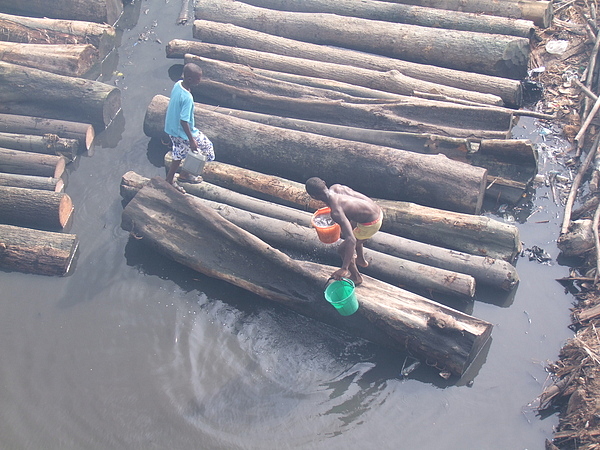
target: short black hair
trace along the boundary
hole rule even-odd
[[[311,197],[315,198],[319,198],[323,197],[324,193],[327,189],[327,185],[321,178],[317,177],[311,177],[306,181],[305,186],[306,191]]]

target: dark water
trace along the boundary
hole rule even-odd
[[[166,59],[164,47],[171,38],[192,39],[191,25],[175,26],[181,2],[173,0],[136,0],[129,29],[124,32],[118,57],[104,78],[122,87],[124,113],[101,138],[92,155],[84,156],[71,167],[67,191],[77,207],[71,231],[80,238],[80,251],[73,275],[59,278],[0,272],[0,449],[326,449],[366,448],[392,449],[542,449],[558,420],[555,414],[538,415],[530,406],[547,382],[546,363],[556,359],[560,348],[569,336],[569,309],[573,299],[555,279],[568,275],[568,267],[557,263],[556,239],[563,214],[548,187],[538,186],[531,206],[516,217],[525,247],[540,246],[553,256],[549,265],[522,258],[516,264],[522,281],[513,294],[502,298],[481,292],[474,303],[456,305],[467,312],[495,324],[490,345],[464,378],[447,383],[424,364],[405,378],[399,374],[411,361],[289,312],[232,286],[204,277],[151,252],[120,229],[121,201],[118,182],[124,173],[132,169],[146,176],[164,175],[160,151],[151,146],[141,127],[146,107],[154,94],[168,95],[173,82],[168,76],[181,61]],[[549,135],[544,143],[530,120],[517,131],[548,145],[542,149],[541,172],[562,169],[551,161],[563,148]]]

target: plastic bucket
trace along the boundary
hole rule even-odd
[[[199,153],[194,153],[189,151],[183,162],[181,167],[186,171],[192,174],[197,176],[202,174],[206,161],[206,156],[198,152]]]
[[[327,301],[334,306],[340,315],[347,316],[354,314],[358,310],[359,304],[355,294],[355,286],[353,281],[344,277],[342,280],[337,280],[328,285],[324,294]]]
[[[331,211],[330,207],[325,207],[317,210],[313,215],[311,219],[311,225],[316,229],[319,239],[324,243],[329,244],[337,242],[340,238],[341,232],[341,227],[336,222],[332,225],[326,226],[321,226],[315,223],[315,219],[322,216],[330,215]]]

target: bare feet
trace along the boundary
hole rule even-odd
[[[356,260],[356,265],[364,268],[368,267],[371,258],[370,257],[368,262],[366,259],[357,257]]]
[[[358,272],[357,276],[353,275],[349,278],[354,282],[355,287],[363,283],[363,277]]]

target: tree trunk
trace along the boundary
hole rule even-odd
[[[454,30],[444,30],[442,34],[438,29],[418,26],[325,14],[286,12],[256,7],[232,0],[197,0],[195,8],[196,18],[228,23],[283,37],[362,51],[420,63],[508,78],[521,79],[526,78],[530,47],[529,40],[525,38]]]
[[[357,287],[356,292],[361,307],[353,316],[342,317],[323,298],[324,284],[334,267],[293,260],[225,219],[193,196],[181,195],[163,180],[153,179],[148,186],[144,187],[124,209],[122,217],[122,228],[170,258],[199,272],[231,283],[302,314],[389,348],[410,352],[428,360],[430,364],[459,376],[463,374],[490,336],[492,325],[419,296],[366,276],[363,285]]]
[[[228,46],[244,48],[283,55],[358,67],[385,72],[395,70],[407,76],[425,81],[454,87],[460,89],[492,94],[501,97],[507,106],[518,108],[523,104],[523,89],[519,81],[422,64],[337,47],[333,52],[329,46],[303,42],[272,35],[226,23],[221,23],[203,20],[195,20],[193,30],[193,37],[202,41]]]
[[[87,73],[99,60],[99,54],[96,48],[89,44],[70,44],[58,45],[36,44],[28,44],[0,41],[0,59],[5,62],[34,68],[61,75],[76,77],[81,77]]]
[[[258,71],[259,74],[274,77],[273,72],[279,72],[338,81],[351,84],[403,95],[418,95],[418,93],[435,93],[449,97],[478,103],[494,105],[503,105],[503,100],[495,95],[460,89],[429,82],[406,76],[396,70],[385,72],[339,64],[316,61],[241,48],[237,48],[215,44],[174,39],[167,45],[167,57],[184,57],[186,53],[207,58],[245,65],[260,69],[272,71],[265,73]],[[192,57],[189,62],[194,62]]]
[[[52,276],[62,276],[68,273],[78,247],[78,240],[76,235],[23,228],[7,225],[0,225],[0,267],[5,270]]]
[[[0,186],[0,222],[5,224],[49,230],[61,230],[66,226],[70,219],[74,208],[70,197],[65,193],[52,192],[44,190],[20,188],[16,187]]]
[[[354,0],[247,0],[244,2],[259,7],[294,12],[317,13],[326,13],[367,19],[402,23],[437,28],[516,36],[530,38],[534,31],[534,23],[530,20],[524,20],[445,10],[380,1],[361,0],[359,4]]]
[[[57,155],[48,155],[0,148],[0,172],[47,177],[60,178],[64,173],[67,161],[65,157]]]
[[[31,189],[47,190],[57,192],[64,192],[64,182],[62,178],[45,177],[7,173],[0,173],[0,186],[8,186]]]
[[[254,170],[264,171],[298,181],[317,176],[352,186],[366,195],[398,200],[417,201],[430,206],[470,213],[479,213],[482,204],[486,178],[486,170],[450,160],[442,155],[424,155],[361,143],[348,141],[278,128],[246,121],[202,109],[196,108],[195,114],[197,123],[218,149],[219,160]],[[152,137],[161,137],[168,100],[165,96],[156,96],[148,107],[144,123],[145,134]],[[362,176],[356,177],[357,167],[362,171]]]
[[[92,125],[84,123],[52,119],[45,118],[37,116],[26,116],[0,113],[0,132],[9,133],[39,135],[39,136],[48,135],[56,135],[60,138],[71,139],[76,139],[81,150],[89,151],[92,147],[95,136],[95,132]]]
[[[58,119],[86,121],[102,129],[111,122],[120,109],[120,89],[101,82],[52,74],[41,70],[0,62],[0,102],[3,112],[23,110],[28,106],[32,111],[45,107],[55,110],[59,117],[51,117]]]
[[[54,134],[48,133],[41,136],[35,135],[0,132],[0,147],[10,149],[37,153],[57,155],[63,156],[72,162],[77,156],[79,147],[79,143],[77,139],[71,139],[61,138]]]
[[[14,0],[0,0],[0,9],[11,13],[42,17],[47,17],[55,19],[63,19],[104,23],[114,25],[121,14],[123,10],[123,4],[121,0],[54,0],[50,1],[44,0],[31,0],[15,2]]]
[[[115,47],[117,37],[115,28],[111,25],[79,21],[27,17],[0,13],[0,41],[36,44],[90,44],[99,50],[99,59],[103,60]]]

